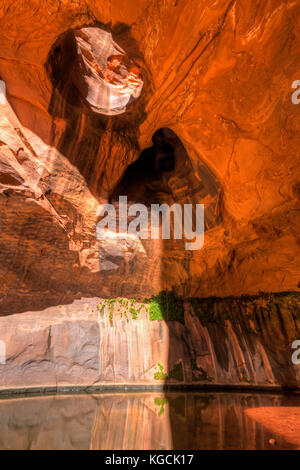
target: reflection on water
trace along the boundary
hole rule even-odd
[[[275,439],[277,449],[291,449],[295,447],[284,438],[284,434],[275,435],[246,415],[245,411],[250,408],[300,406],[300,396],[290,396],[265,394],[190,392],[172,392],[168,393],[152,392],[130,393],[43,396],[0,400],[0,449],[164,449],[269,449],[273,447],[269,441]]]

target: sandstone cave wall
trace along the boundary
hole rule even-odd
[[[1,221],[1,311],[6,314],[62,304],[84,296],[147,295],[172,286],[184,295],[201,297],[254,294],[259,291],[276,292],[299,289],[299,108],[291,103],[291,83],[298,78],[299,8],[298,2],[244,0],[139,2],[115,1],[40,2],[31,0],[14,2],[7,0],[0,4],[0,78],[6,82],[7,104],[1,105],[0,126],[1,151],[0,184]],[[124,253],[120,269],[103,275],[99,266],[99,246],[95,236],[96,208],[120,179],[129,164],[137,158],[141,150],[150,146],[153,133],[162,126],[172,129],[184,145],[191,162],[190,180],[198,178],[201,187],[201,166],[205,163],[213,173],[219,188],[213,202],[223,222],[206,231],[204,249],[189,254],[171,245],[148,246],[142,256],[138,250],[126,262]],[[79,28],[86,25],[99,26],[105,24],[143,68],[146,86],[138,106],[120,118],[104,119],[71,107],[63,100],[53,103],[53,87],[46,68],[49,51],[59,35],[70,28]],[[212,200],[195,194],[194,201],[210,204]]]
[[[179,321],[149,321],[149,312],[144,304],[133,303],[124,309],[123,302],[112,302],[96,298],[75,301],[72,305],[47,308],[37,316],[35,311],[0,318],[1,340],[6,343],[5,362],[0,364],[0,390],[62,390],[67,388],[100,389],[104,387],[155,387],[182,386],[207,387],[226,386],[245,388],[293,389],[299,387],[300,373],[299,365],[293,364],[292,359],[294,339],[299,339],[300,327],[299,297],[293,294],[223,299],[191,300],[185,302],[184,317]]]

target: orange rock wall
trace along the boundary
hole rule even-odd
[[[274,0],[259,2],[254,0],[182,1],[168,0],[164,2],[117,0],[113,2],[89,1],[64,2],[52,1],[25,1],[13,2],[6,0],[0,4],[0,75],[7,87],[7,105],[1,105],[0,139],[1,163],[0,172],[1,233],[2,311],[6,313],[71,300],[82,293],[87,295],[146,294],[175,285],[184,295],[209,296],[237,295],[262,291],[299,290],[299,108],[291,102],[292,82],[298,78],[299,8],[297,2]],[[204,162],[213,173],[219,185],[217,207],[223,222],[206,232],[204,248],[198,252],[186,253],[169,245],[149,247],[145,258],[105,277],[99,271],[99,249],[95,234],[95,214],[97,205],[118,181],[128,165],[138,157],[140,150],[150,145],[152,134],[160,127],[170,127],[182,141],[191,161],[191,178],[199,178],[199,166]],[[143,95],[134,109],[121,117],[99,119],[72,109],[65,103],[51,103],[53,92],[45,67],[50,48],[60,34],[70,28],[101,24],[110,25],[112,32],[143,69],[145,80]],[[195,195],[194,202],[208,202]]]

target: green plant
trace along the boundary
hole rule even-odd
[[[172,369],[169,373],[169,377],[172,378],[173,378],[178,381],[183,381],[184,379],[182,362],[180,361],[174,365]]]
[[[167,378],[167,374],[165,373],[163,369],[163,365],[159,363],[157,363],[156,368],[157,366],[159,370],[158,371],[154,373],[154,378],[155,380],[159,380],[166,379]]]
[[[160,300],[158,296],[157,297],[152,299],[150,303],[150,320],[153,321],[160,321],[164,319],[162,306]]]
[[[132,319],[135,319],[133,320],[137,319],[138,315],[138,313],[134,307],[131,307],[130,310],[129,310],[132,316]]]
[[[149,312],[151,321],[159,321],[163,320],[170,321],[178,321],[183,322],[184,318],[184,312],[183,301],[181,297],[176,297],[173,293],[166,291],[162,291],[156,296],[154,296],[147,301],[146,299],[144,302],[150,302],[150,307]]]
[[[124,298],[119,298],[118,301],[121,306],[127,307],[128,305],[128,299]]]
[[[105,303],[103,303],[100,311],[101,314],[104,315],[105,309]]]

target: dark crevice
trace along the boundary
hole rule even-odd
[[[153,145],[142,151],[138,159],[128,166],[121,180],[111,193],[110,200],[112,202],[116,201],[120,195],[127,195],[129,200],[140,202],[147,204],[157,202],[159,198],[157,193],[173,194],[168,184],[168,180],[173,174],[177,165],[175,153],[175,146],[168,141],[168,136],[172,132],[168,129],[160,129],[152,136]]]

